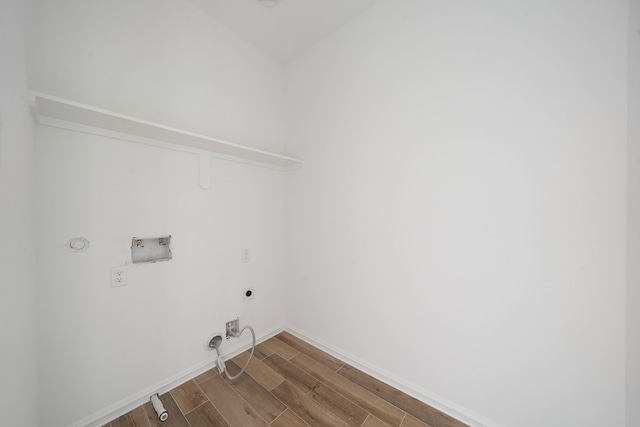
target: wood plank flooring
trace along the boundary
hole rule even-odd
[[[166,422],[160,422],[150,402],[143,405],[107,424],[103,427],[303,427],[462,427],[466,425],[345,363],[286,332],[283,332],[257,346],[252,360],[244,374],[232,381],[212,369],[159,397],[170,415]],[[237,373],[249,357],[247,351],[227,363],[227,368],[232,375]]]

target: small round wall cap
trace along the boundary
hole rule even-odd
[[[83,237],[76,237],[71,239],[66,243],[66,247],[72,252],[81,252],[85,251],[90,247],[90,243],[89,240]]]

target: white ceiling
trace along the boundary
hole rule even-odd
[[[265,8],[255,0],[189,0],[217,21],[226,26],[243,38],[281,63],[285,64],[312,46],[320,40],[362,13],[380,0],[281,0],[276,8]]]

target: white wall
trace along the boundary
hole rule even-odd
[[[223,161],[214,161],[214,188],[207,192],[198,186],[197,157],[105,138],[49,128],[38,128],[38,212],[40,260],[39,282],[42,424],[62,427],[70,424],[214,358],[205,346],[209,333],[224,331],[224,322],[239,316],[242,324],[252,324],[260,336],[284,325],[283,290],[283,176],[280,172]],[[110,288],[110,267],[130,263],[130,238],[160,236],[172,234],[173,260],[165,262],[129,266],[128,287]],[[91,249],[81,254],[65,250],[64,243],[74,236],[83,236],[91,241]],[[256,287],[256,299],[245,303],[241,300],[241,290],[251,285]],[[245,246],[252,249],[252,263],[242,265],[239,254]],[[224,343],[223,350],[227,352],[238,345],[235,341]],[[241,341],[246,344],[250,338],[243,336]]]
[[[287,324],[416,391],[471,418],[470,423],[512,426],[622,426],[625,422],[625,328],[627,44],[628,2],[621,0],[550,0],[539,2],[386,0],[287,66],[287,151],[305,160],[305,168],[287,176]]]
[[[259,52],[186,0],[140,0],[132,1],[66,0],[52,1],[38,0],[37,29],[34,89],[105,109],[233,142],[271,151],[280,151],[283,145],[282,100],[282,68],[276,61]]]
[[[2,383],[0,390],[0,409],[3,425],[33,427],[38,425],[37,335],[36,318],[35,186],[33,125],[29,113],[26,94],[28,77],[29,31],[30,2],[10,0],[0,4],[0,234],[2,241],[0,252],[0,339],[2,345],[0,372]]]
[[[214,354],[206,349],[208,334],[224,330],[224,322],[239,316],[242,324],[251,324],[261,336],[284,326],[284,175],[278,171],[218,160],[213,160],[213,189],[206,191],[199,188],[197,156],[123,141],[39,126],[37,130],[37,165],[39,272],[40,373],[41,424],[53,427],[87,423],[139,395],[147,389],[214,360]],[[274,150],[282,145],[283,78],[280,66],[209,19],[185,1],[86,2],[66,1],[40,2],[38,9],[40,28],[37,34],[35,88],[55,95],[214,136]],[[110,288],[110,268],[129,263],[131,237],[150,237],[172,234],[173,261],[130,266],[128,287]],[[63,246],[71,237],[84,236],[92,242],[88,252],[71,253]],[[223,353],[250,342],[249,335],[224,343]],[[241,289],[251,285],[256,287],[256,300],[242,303]],[[252,249],[252,263],[239,262],[242,248]]]
[[[640,265],[638,261],[640,257],[640,119],[640,53],[640,0],[630,0],[629,54],[629,127],[628,178],[628,234],[629,238],[627,260],[628,282],[627,293],[627,398],[626,427],[634,427],[640,425]]]

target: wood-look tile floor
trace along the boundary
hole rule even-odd
[[[248,427],[258,426],[289,427],[307,426],[350,427],[464,427],[463,423],[350,366],[286,332],[282,333],[256,346],[254,357],[243,375],[232,381],[212,369],[177,387],[160,397],[170,416],[165,422],[160,423],[150,401],[106,425],[105,427],[210,427],[215,426]],[[246,352],[226,363],[229,374],[237,374],[250,355]]]

